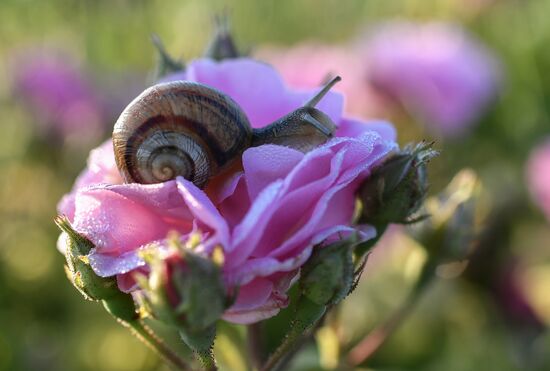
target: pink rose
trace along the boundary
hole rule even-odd
[[[379,122],[370,125],[342,118],[342,96],[330,92],[317,107],[340,125],[336,138],[306,154],[284,146],[266,145],[245,150],[242,157],[243,170],[210,184],[204,191],[182,178],[155,185],[122,184],[116,169],[110,141],[92,152],[87,168],[79,178],[72,192],[63,199],[59,206],[59,212],[68,216],[77,231],[87,236],[96,246],[88,257],[93,269],[100,276],[117,276],[120,288],[128,292],[136,289],[131,274],[135,270],[146,270],[145,264],[136,252],[152,242],[163,244],[169,232],[174,230],[183,235],[199,230],[203,238],[197,252],[207,257],[217,245],[224,250],[223,279],[228,288],[239,286],[238,300],[223,314],[226,320],[237,323],[252,323],[275,315],[288,301],[286,291],[311,253],[312,247],[340,233],[357,231],[366,239],[374,236],[373,228],[351,225],[355,204],[355,193],[359,185],[369,174],[372,168],[396,148],[395,133],[390,125]],[[287,89],[276,72],[270,66],[248,59],[239,59],[220,62],[202,59],[190,62],[183,77],[212,86],[226,93],[240,104],[254,127],[261,127],[292,111],[317,92],[300,92]]]
[[[366,44],[364,60],[368,67],[368,77],[378,89],[403,105],[408,111],[422,120],[436,133],[449,137],[462,135],[468,131],[494,97],[499,80],[498,64],[490,53],[464,30],[455,25],[439,23],[419,24],[395,21],[384,24],[375,29]]]
[[[527,169],[527,181],[533,198],[539,207],[544,213],[549,221],[550,219],[550,140],[547,140],[533,151],[528,162]]]

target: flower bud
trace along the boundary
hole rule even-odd
[[[316,304],[321,305],[330,305],[338,303],[349,294],[354,285],[355,275],[353,260],[353,250],[356,244],[352,239],[348,239],[339,241],[323,247],[317,247],[310,258],[303,267],[301,271],[300,286],[303,295]]]
[[[151,270],[148,277],[138,276],[137,281],[144,291],[145,301],[153,315],[160,320],[179,329],[190,336],[208,331],[222,315],[227,305],[226,295],[219,265],[214,260],[199,255],[186,246],[181,245],[179,238],[170,238],[168,247],[160,247],[144,252],[143,257]],[[192,236],[187,242],[195,240]]]
[[[121,293],[118,289],[116,281],[113,277],[106,278],[97,276],[91,267],[87,260],[87,255],[94,246],[92,242],[85,237],[76,232],[65,217],[59,216],[54,220],[63,233],[62,238],[64,238],[67,246],[65,252],[67,265],[66,270],[68,278],[72,283],[82,294],[87,300],[104,300],[115,296]]]
[[[155,34],[151,35],[151,40],[157,52],[157,59],[155,73],[154,72],[155,81],[167,75],[178,72],[184,71],[185,67],[184,63],[180,60],[176,60],[171,57],[166,50],[159,36]]]
[[[449,262],[466,259],[474,249],[482,226],[487,215],[488,208],[483,197],[483,187],[477,175],[471,170],[462,170],[453,179],[443,192],[426,200],[423,209],[430,217],[411,228],[412,235],[427,249],[432,256],[436,256],[440,262]]]
[[[376,225],[384,225],[390,223],[411,223],[410,216],[418,210],[425,198],[428,187],[426,168],[427,162],[438,154],[432,149],[432,145],[423,142],[415,146],[408,146],[402,151],[392,156],[374,170],[371,175],[362,185],[359,191],[359,197],[363,204],[361,221]]]
[[[215,17],[215,27],[216,27],[214,36],[207,47],[204,53],[204,56],[219,61],[225,59],[237,58],[241,56],[235,44],[229,28],[229,23],[227,15],[219,15]]]

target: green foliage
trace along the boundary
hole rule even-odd
[[[87,260],[87,255],[94,246],[88,239],[74,231],[68,220],[63,217],[56,217],[56,223],[64,234],[60,237],[66,242],[65,253],[67,264],[67,274],[70,281],[86,299],[95,301],[107,299],[117,296],[120,292],[116,284],[116,279],[112,277],[106,278],[97,276],[94,272]]]

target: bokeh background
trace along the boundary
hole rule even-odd
[[[200,56],[213,32],[212,15],[226,10],[230,15],[232,32],[242,50],[276,64],[292,86],[307,87],[318,85],[328,74],[341,73],[345,80],[339,88],[348,94],[348,110],[358,116],[391,120],[398,129],[401,144],[420,139],[434,140],[442,155],[430,164],[430,194],[439,193],[458,171],[468,166],[480,175],[491,207],[485,236],[467,269],[459,277],[437,279],[405,322],[367,365],[374,370],[550,370],[550,231],[544,211],[550,209],[543,187],[550,188],[550,155],[542,155],[532,176],[528,175],[530,154],[550,136],[550,0],[512,0],[256,1],[154,0],[69,1],[5,0],[0,1],[0,174],[0,370],[165,370],[156,357],[104,312],[100,305],[84,301],[68,282],[63,271],[64,257],[55,249],[58,232],[53,223],[58,200],[69,191],[90,150],[108,138],[116,117],[132,98],[154,81],[155,52],[149,36],[157,32],[172,55],[187,61]],[[390,230],[369,263],[360,286],[339,312],[338,338],[351,344],[357,341],[405,299],[426,257],[426,251],[400,230]],[[301,370],[331,369],[330,335],[309,345],[292,366]],[[456,98],[463,104],[446,122],[446,112],[433,112],[423,104],[443,105]],[[226,351],[221,364],[229,370],[243,367],[238,352]],[[377,41],[390,50],[376,51],[374,39],[390,25],[406,29]],[[231,350],[230,335],[242,336],[242,332],[229,328],[218,337],[218,346]],[[413,41],[413,57],[395,52],[411,46],[399,43],[419,30],[420,41]],[[414,78],[425,73],[431,81],[427,93]],[[450,94],[441,98],[429,90],[444,87]],[[529,179],[546,175],[531,192]],[[317,361],[319,349],[325,347],[321,364]],[[379,72],[396,61],[392,70]],[[406,70],[416,62],[418,69]],[[462,112],[466,117],[453,121]]]

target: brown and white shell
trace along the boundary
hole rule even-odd
[[[113,133],[113,142],[117,166],[126,182],[145,183],[158,183],[182,176],[202,188],[211,176],[229,164],[251,145],[252,137],[252,129],[244,112],[231,98],[215,89],[201,84],[185,81],[177,81],[156,85],[146,90],[129,104],[116,122]]]
[[[115,124],[113,135],[114,150],[117,166],[126,182],[147,184],[164,182],[181,176],[191,181],[200,188],[204,187],[210,178],[239,158],[243,151],[252,146],[267,144],[285,145],[306,152],[325,142],[332,137],[336,127],[329,117],[314,107],[340,78],[336,77],[306,104],[262,129],[252,129],[247,117],[237,103],[218,90],[195,82],[179,81],[158,84],[146,90],[127,106]]]

